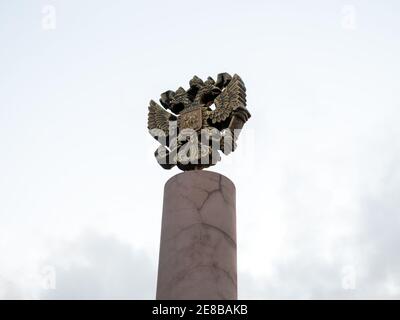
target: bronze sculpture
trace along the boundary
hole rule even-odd
[[[190,87],[187,91],[181,87],[174,91],[169,90],[161,94],[160,102],[161,106],[151,99],[148,116],[148,128],[151,135],[162,144],[156,151],[155,155],[158,162],[163,168],[169,169],[177,165],[182,171],[200,169],[215,165],[220,159],[219,149],[227,155],[236,148],[236,140],[244,124],[251,116],[246,107],[246,88],[240,77],[236,74],[232,77],[227,73],[220,73],[215,81],[210,77],[204,82],[195,75],[189,83]]]

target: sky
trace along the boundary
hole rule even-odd
[[[152,155],[158,144],[147,132],[147,109],[150,99],[157,100],[161,92],[183,86],[195,75],[204,79],[222,72],[238,73],[246,84],[248,108],[252,115],[239,138],[237,150],[209,170],[224,174],[235,183],[237,192],[238,284],[239,299],[400,299],[400,169],[400,63],[400,3],[394,0],[378,1],[260,1],[218,1],[38,0],[0,1],[0,299],[154,299],[155,295],[164,183],[180,169],[162,170]]]

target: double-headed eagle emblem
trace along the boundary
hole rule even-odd
[[[183,171],[189,170],[202,169],[216,164],[220,159],[219,150],[226,155],[235,150],[237,138],[245,122],[251,117],[246,107],[246,88],[241,78],[236,74],[232,77],[226,73],[220,73],[215,81],[210,77],[204,82],[195,75],[189,82],[190,87],[187,91],[181,87],[174,91],[169,90],[161,94],[160,105],[151,99],[148,116],[148,128],[151,135],[162,144],[156,151],[155,155],[158,162],[163,168],[170,169],[176,165]]]

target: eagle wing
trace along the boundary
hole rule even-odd
[[[208,113],[210,120],[211,118],[212,123],[221,122],[223,121],[231,115],[231,113],[239,107],[246,107],[246,89],[244,84],[241,78],[236,74],[235,74],[232,79],[223,91],[215,98],[214,103],[216,108]]]
[[[175,115],[174,115],[166,110],[154,101],[152,99],[148,108],[149,112],[148,113],[148,128],[149,130],[156,129],[160,129],[165,132],[166,135],[168,135],[169,129],[169,122],[171,121],[175,121],[176,119]]]

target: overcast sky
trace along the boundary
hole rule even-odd
[[[400,1],[228,1],[28,0],[0,1],[0,299],[93,298],[155,299],[163,187],[168,178],[180,172],[177,168],[167,171],[158,166],[152,155],[158,143],[147,133],[147,107],[150,99],[158,99],[161,92],[183,86],[195,75],[204,78],[226,72],[239,74],[246,84],[251,117],[239,140],[237,151],[210,169],[228,176],[237,186],[239,299],[376,298],[400,298],[400,173],[399,169],[400,153]]]

